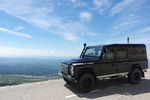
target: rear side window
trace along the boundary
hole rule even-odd
[[[128,57],[131,58],[145,58],[146,56],[146,49],[143,47],[129,47],[128,50]]]
[[[117,58],[126,58],[127,57],[127,53],[125,49],[120,49],[118,50],[117,51],[117,55],[116,53]]]
[[[145,48],[141,48],[143,47],[139,48],[138,48],[137,52],[137,56],[138,58],[142,58],[146,57],[146,52]]]

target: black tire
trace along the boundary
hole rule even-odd
[[[94,89],[94,88],[96,84],[96,83],[95,79],[93,75],[89,73],[84,73],[86,74],[81,75],[77,83],[77,86],[80,91],[81,92],[86,93],[84,92],[88,92],[93,89]]]
[[[137,84],[140,83],[142,75],[141,71],[139,70],[141,69],[136,68],[135,70],[134,68],[128,76],[129,82],[133,84]]]
[[[68,84],[70,84],[72,82],[63,77],[63,80]]]

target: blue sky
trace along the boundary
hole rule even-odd
[[[150,48],[150,4],[149,0],[0,0],[0,56],[67,56],[79,56],[82,49],[82,44],[86,42],[89,45],[105,44],[114,43],[126,43],[126,38],[130,36],[130,43],[145,43],[147,46],[149,52]]]

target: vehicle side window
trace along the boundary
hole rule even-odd
[[[112,59],[114,58],[114,54],[112,49],[107,49],[105,53],[103,55],[103,59],[109,59],[107,60]]]
[[[128,57],[131,58],[142,58],[146,57],[146,49],[143,47],[128,47]]]
[[[116,53],[117,58],[123,58],[127,57],[127,53],[125,49],[119,49],[121,50],[117,50],[117,55]]]

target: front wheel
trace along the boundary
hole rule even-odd
[[[79,79],[77,83],[78,88],[80,91],[86,93],[84,92],[88,92],[94,88],[96,83],[95,80],[94,76],[93,75],[89,73],[86,73],[82,75]]]
[[[133,69],[129,75],[128,77],[129,81],[133,84],[137,84],[140,83],[142,75],[141,71],[139,70],[141,69],[136,69],[138,68],[134,69]]]

